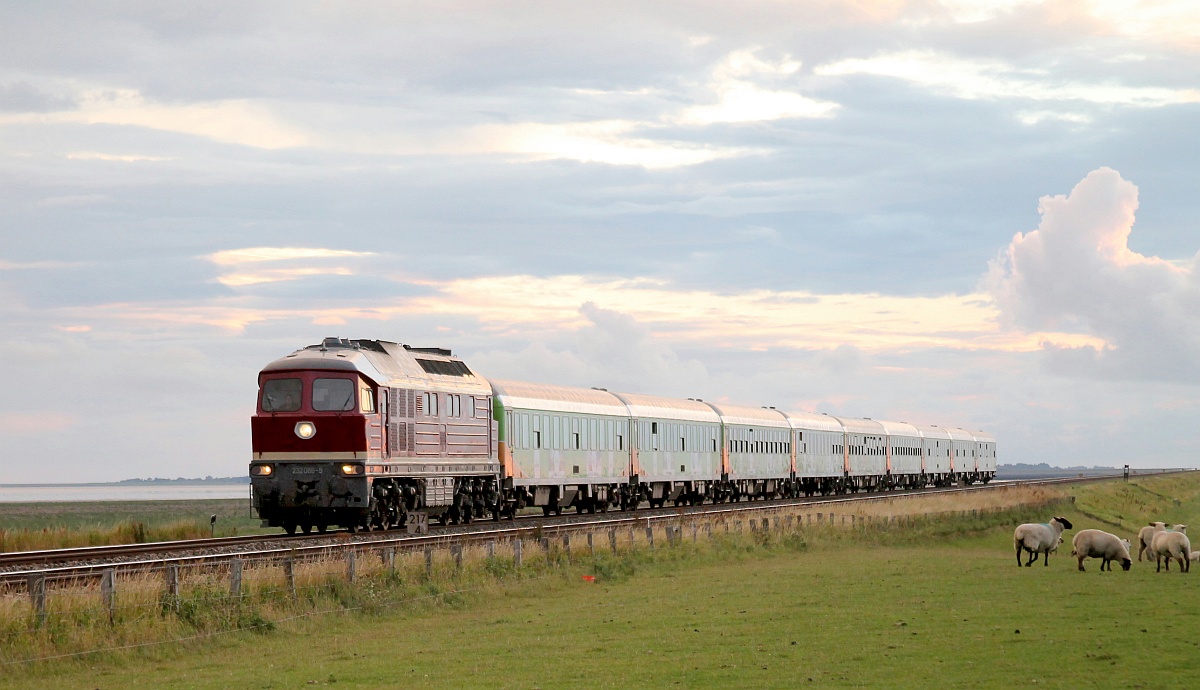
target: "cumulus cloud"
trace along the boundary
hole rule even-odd
[[[1068,195],[1043,197],[1038,208],[1042,218],[1037,230],[1016,235],[1000,259],[993,264],[989,279],[1005,325],[1013,328],[1033,330],[1047,329],[1092,334],[1105,340],[1106,345],[1074,348],[1050,347],[1052,367],[1068,372],[1127,377],[1143,377],[1200,382],[1200,276],[1196,270],[1200,255],[1187,262],[1174,262],[1132,251],[1128,244],[1138,205],[1138,188],[1111,168],[1100,168],[1087,175]]]

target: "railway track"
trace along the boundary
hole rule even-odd
[[[465,525],[434,528],[429,535],[410,535],[401,530],[351,533],[343,531],[309,535],[259,535],[23,552],[0,554],[0,588],[21,588],[31,576],[43,576],[49,581],[94,577],[107,570],[147,570],[171,565],[186,566],[218,563],[236,559],[316,559],[339,551],[393,548],[418,549],[431,545],[466,544],[522,538],[535,534],[541,537],[555,537],[576,532],[643,525],[648,527],[666,520],[698,515],[734,516],[768,510],[814,506],[843,505],[938,494],[992,491],[1010,486],[1030,486],[1105,481],[1116,477],[1104,476],[997,482],[985,485],[786,499],[650,509],[594,515],[585,514],[546,517],[539,515],[520,516],[514,521],[480,521]]]

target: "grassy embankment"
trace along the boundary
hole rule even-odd
[[[902,526],[807,526],[793,534],[732,533],[652,551],[623,544],[620,557],[576,555],[574,565],[538,556],[516,572],[503,556],[454,575],[443,560],[433,578],[422,577],[420,560],[401,562],[397,579],[375,568],[354,587],[344,585],[337,562],[317,566],[300,580],[301,600],[293,604],[262,571],[255,599],[222,609],[218,591],[186,597],[180,614],[165,614],[152,596],[137,621],[160,629],[114,626],[124,639],[93,638],[110,645],[137,641],[139,633],[182,635],[219,629],[218,611],[264,627],[199,642],[0,669],[0,684],[16,687],[293,687],[335,683],[341,687],[422,686],[522,687],[575,686],[759,686],[1010,687],[1180,687],[1187,685],[1200,631],[1194,574],[1155,574],[1153,566],[1138,564],[1128,573],[1077,572],[1066,543],[1049,567],[1017,568],[1011,547],[1011,525],[1063,512],[1081,527],[1107,527],[1100,519],[1130,522],[1126,535],[1151,518],[1186,522],[1200,513],[1200,478],[1187,475],[1070,488],[1077,500],[1037,509],[1020,508],[968,518],[933,518]],[[9,627],[0,643],[11,652],[38,637]],[[265,624],[285,617],[356,605],[362,611]],[[581,574],[596,574],[597,584],[583,584]],[[43,632],[69,638],[69,629]]]
[[[210,515],[217,515],[216,533],[218,537],[262,532],[259,521],[251,516],[248,499],[208,499],[204,500],[63,502],[29,503],[0,503],[0,552],[47,549],[201,538],[210,536]]]

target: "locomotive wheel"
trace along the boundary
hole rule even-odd
[[[543,513],[544,517],[548,517],[552,515],[553,511],[551,506],[547,505],[543,507]]]
[[[301,523],[300,526],[301,531],[306,535],[311,534],[312,529],[312,525],[309,523]]]
[[[355,533],[358,531],[358,527],[356,524],[352,523],[347,525],[347,531],[351,533]]]
[[[286,533],[290,536],[295,534],[297,525],[293,522],[288,522],[283,525],[283,527]]]
[[[327,532],[328,527],[327,523],[319,522],[315,525],[318,533],[323,534]]]

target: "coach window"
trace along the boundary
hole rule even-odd
[[[348,379],[338,379],[318,378],[313,382],[312,397],[312,408],[317,411],[346,411],[353,410],[355,405],[354,396],[355,382]]]
[[[360,403],[361,411],[365,413],[373,413],[375,409],[374,392],[368,388],[362,388],[360,391]]]
[[[287,378],[285,379],[274,379],[265,381],[263,385],[261,405],[264,412],[292,412],[300,410],[302,397],[302,381],[297,378]]]

